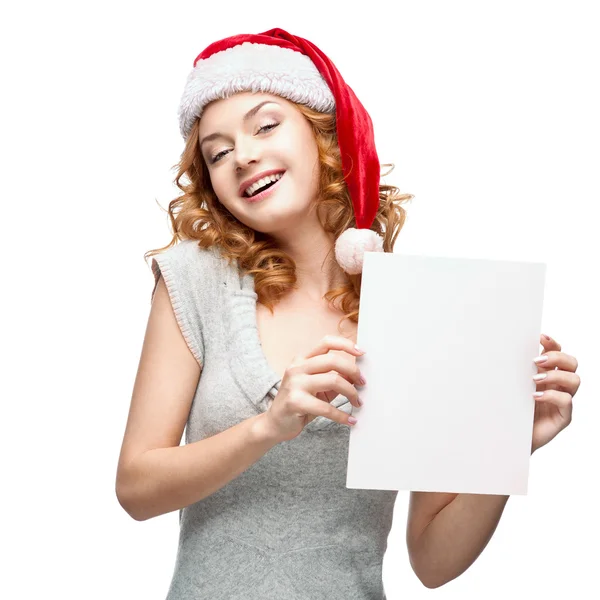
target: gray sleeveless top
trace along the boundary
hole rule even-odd
[[[382,564],[392,520],[397,491],[348,489],[345,485],[350,428],[321,416],[310,422],[296,439],[278,444],[242,474],[210,496],[179,511],[179,544],[167,600],[209,599],[214,600],[386,600],[382,577]],[[266,361],[258,334],[253,274],[241,276],[236,260],[230,266],[216,248],[200,249],[194,240],[185,240],[152,258],[155,286],[162,273],[181,332],[202,370],[186,426],[185,443],[191,443],[216,434],[266,410],[277,393],[281,380]],[[331,403],[349,414],[353,405],[340,394]]]

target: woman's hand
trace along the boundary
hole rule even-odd
[[[355,349],[354,341],[339,336],[327,335],[308,355],[295,357],[284,373],[279,391],[265,415],[265,419],[270,435],[279,442],[292,440],[299,435],[305,426],[317,416],[323,416],[345,425],[352,424],[350,415],[331,405],[330,401],[339,394],[346,396],[354,406],[359,407],[358,393],[354,385],[360,385],[360,369],[347,356],[362,356],[361,352]],[[344,354],[330,354],[330,350],[344,351]]]
[[[545,351],[539,356],[548,358],[543,362],[534,361],[538,366],[538,374],[545,374],[546,378],[536,381],[537,394],[541,392],[540,396],[533,395],[536,399],[531,453],[548,443],[562,430],[570,424],[572,415],[572,400],[580,385],[580,378],[575,373],[578,367],[578,361],[572,356],[561,352],[561,345],[551,338],[542,335],[540,339]]]

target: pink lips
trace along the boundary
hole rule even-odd
[[[243,197],[245,196],[245,190],[250,186],[259,180],[263,178],[268,176],[285,172],[285,170],[277,169],[271,169],[258,174],[245,181],[240,185],[239,190],[239,195]]]
[[[277,182],[267,189],[263,191],[258,194],[251,197],[243,196],[243,197],[248,203],[252,203],[260,201],[265,198],[278,188],[285,175],[285,172]]]

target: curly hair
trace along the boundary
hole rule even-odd
[[[200,249],[218,245],[220,253],[230,264],[235,258],[242,274],[253,274],[258,301],[272,311],[279,299],[296,287],[295,262],[287,253],[278,248],[276,242],[266,234],[256,231],[242,223],[229,212],[218,199],[212,187],[209,172],[199,147],[199,119],[195,120],[179,162],[174,166],[178,171],[174,182],[183,193],[169,203],[168,212],[173,234],[172,240],[166,246],[148,251],[143,255],[146,260],[185,239],[197,239]],[[293,103],[310,123],[317,143],[320,174],[317,200],[319,220],[325,231],[337,238],[348,228],[356,227],[353,207],[344,178],[337,137],[335,114],[317,112],[303,104]],[[397,237],[406,219],[406,209],[401,205],[415,197],[408,193],[401,194],[396,186],[379,184],[380,204],[371,229],[384,237],[383,248],[385,252],[392,252]],[[344,315],[338,326],[347,319],[357,324],[359,314],[361,274],[351,275],[344,272],[346,283],[327,292],[324,297],[332,306],[337,300]],[[183,176],[187,177],[188,183],[182,183]]]

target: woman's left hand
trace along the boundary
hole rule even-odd
[[[540,339],[545,351],[539,356],[547,356],[547,361],[538,363],[538,374],[545,374],[545,378],[536,382],[537,393],[542,392],[542,396],[536,397],[531,453],[551,441],[557,434],[571,423],[572,413],[572,400],[580,385],[580,378],[575,373],[578,367],[578,363],[575,357],[561,352],[561,345],[551,338],[547,339],[543,334]]]

